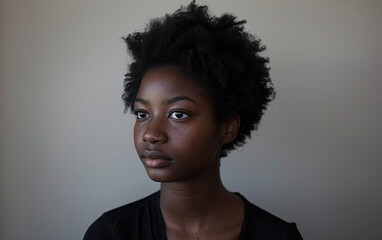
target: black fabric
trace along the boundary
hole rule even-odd
[[[91,225],[84,236],[84,240],[167,240],[166,236],[163,219],[160,209],[159,202],[160,191],[159,191],[147,197],[132,203],[128,204],[105,213]],[[288,223],[276,217],[252,204],[242,196],[238,194],[243,200],[245,205],[245,216],[239,239],[240,240],[301,240],[302,238],[294,223]]]

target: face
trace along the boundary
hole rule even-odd
[[[206,90],[200,87],[188,76],[175,67],[164,67],[150,70],[144,75],[134,104],[134,109],[136,116],[136,121],[134,129],[134,141],[136,150],[150,178],[155,181],[164,182],[187,181],[219,168],[220,151],[224,142],[223,129],[216,119],[213,99]]]

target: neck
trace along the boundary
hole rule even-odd
[[[166,183],[161,183],[161,188],[160,205],[163,216],[167,223],[175,222],[181,225],[195,228],[198,229],[208,221],[212,221],[219,217],[220,210],[224,207],[224,204],[232,198],[232,194],[226,190],[221,181],[219,167],[217,167],[215,173],[210,172],[204,176],[189,181],[185,181]]]

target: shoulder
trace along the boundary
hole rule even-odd
[[[112,220],[113,222],[117,222],[125,219],[132,215],[134,215],[141,211],[143,209],[153,204],[157,197],[159,197],[159,192],[156,192],[146,197],[131,203],[122,206],[109,211],[103,214],[103,216],[107,217],[107,218]]]
[[[104,213],[89,227],[85,234],[84,239],[85,240],[118,239],[118,225],[122,222],[127,222],[136,218],[137,214],[138,215],[147,208],[149,208],[153,206],[157,196],[158,196],[159,192],[156,192],[146,197],[131,203],[127,204]]]
[[[244,202],[245,206],[245,216],[242,233],[248,236],[242,239],[261,239],[265,237],[268,239],[298,240],[303,240],[297,228],[295,223],[289,223],[259,207],[250,202],[245,198],[239,194],[242,198]]]

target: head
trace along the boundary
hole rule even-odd
[[[229,122],[233,119],[239,120],[238,129],[234,139],[222,146],[219,157],[224,157],[232,150],[244,144],[247,138],[251,137],[251,132],[257,129],[268,103],[274,98],[275,93],[269,75],[269,59],[260,55],[265,49],[260,40],[244,30],[245,20],[239,21],[233,15],[225,14],[219,17],[211,16],[206,6],[197,6],[193,0],[187,7],[182,7],[172,14],[161,18],[152,19],[144,31],[130,34],[125,39],[129,51],[133,58],[124,82],[124,92],[122,97],[125,104],[125,110],[130,109],[134,112],[134,103],[141,85],[142,80],[147,72],[153,69],[158,69],[168,67],[174,67],[180,70],[195,85],[206,91],[213,102],[213,110],[217,126],[224,122]]]

